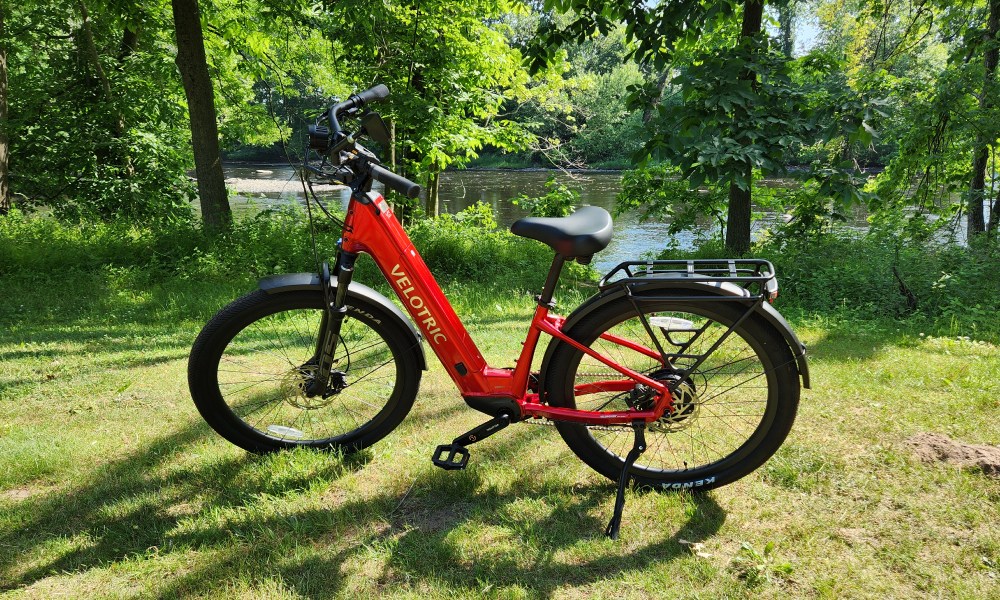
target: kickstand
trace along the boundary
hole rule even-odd
[[[645,421],[634,421],[632,425],[635,436],[633,447],[626,457],[618,484],[617,493],[613,516],[604,533],[613,540],[618,539],[625,499],[624,497],[625,491],[631,477],[629,472],[634,463],[646,449],[644,433],[646,425]]]

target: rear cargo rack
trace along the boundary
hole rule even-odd
[[[760,259],[694,259],[692,260],[655,260],[622,262],[602,278],[598,284],[601,290],[624,285],[647,283],[659,279],[682,279],[687,282],[712,284],[716,285],[726,283],[740,287],[752,298],[766,297],[770,301],[777,293],[777,282],[773,265],[769,261]]]

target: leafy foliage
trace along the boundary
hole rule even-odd
[[[754,246],[752,255],[770,260],[775,266],[780,286],[778,305],[783,314],[803,312],[833,319],[876,320],[887,318],[910,321],[932,333],[943,335],[971,335],[979,339],[1000,341],[1000,326],[994,316],[1000,309],[1000,278],[993,267],[1000,255],[1000,248],[980,241],[969,247],[930,245],[895,237],[841,233],[810,238],[765,238]],[[719,242],[709,242],[695,251],[666,250],[660,258],[717,258],[726,254]]]
[[[579,193],[558,182],[555,177],[550,177],[545,184],[546,193],[537,197],[520,196],[512,201],[512,203],[527,210],[531,216],[550,217],[562,217],[571,214],[579,201]]]
[[[78,3],[41,2],[3,7],[10,13],[7,17],[10,104],[11,179],[18,206],[49,206],[58,216],[71,219],[120,217],[158,221],[190,218],[189,202],[194,192],[184,173],[188,162],[182,97],[171,57],[164,52],[169,42],[162,24],[169,18],[162,5],[106,7],[96,3],[85,20]],[[144,35],[128,45],[128,35],[141,29]]]
[[[528,83],[525,93],[508,103],[510,113],[537,137],[531,149],[535,163],[547,166],[553,164],[578,168],[607,165],[617,167],[630,165],[632,154],[640,148],[645,135],[642,111],[628,105],[629,87],[643,83],[650,74],[626,58],[631,48],[625,41],[625,26],[619,26],[605,35],[586,38],[580,43],[568,43],[559,47],[547,69],[536,73]],[[535,38],[535,32],[544,15],[534,13],[526,16],[509,17],[508,37],[511,44],[524,51],[529,51]]]
[[[393,93],[384,111],[395,121],[399,158],[410,174],[437,172],[451,165],[461,165],[475,157],[485,144],[501,148],[517,149],[528,140],[525,131],[514,121],[500,116],[500,109],[509,95],[523,88],[527,78],[520,68],[520,54],[508,45],[497,20],[504,14],[517,8],[516,3],[476,1],[458,3],[441,1],[377,3],[350,0],[333,4],[323,18],[328,34],[339,45],[341,73],[354,87],[366,87],[375,82],[385,83]],[[342,22],[352,22],[354,27],[339,27]]]
[[[623,176],[622,189],[617,200],[616,210],[618,214],[628,210],[638,210],[643,220],[661,219],[669,221],[669,233],[674,234],[699,227],[704,224],[706,217],[718,223],[720,228],[720,241],[723,237],[722,229],[725,225],[727,198],[726,192],[717,187],[694,189],[682,177],[677,169],[662,164],[626,171]]]
[[[234,272],[248,281],[278,272],[315,271],[317,267],[305,215],[297,209],[262,212],[251,218],[237,219],[232,229],[217,235],[207,235],[192,223],[182,222],[153,227],[148,224],[117,220],[101,223],[70,224],[48,217],[26,215],[16,209],[0,222],[0,274],[43,274],[67,270],[92,271],[103,268],[140,268],[153,278],[231,279]],[[514,288],[528,290],[540,287],[553,256],[545,245],[518,237],[498,227],[490,205],[478,204],[458,214],[420,221],[411,228],[410,236],[437,278],[444,280],[472,281],[502,277]],[[316,238],[321,260],[329,260],[341,232],[321,222]],[[359,277],[369,281],[380,278],[371,261],[363,261]],[[580,267],[570,272],[579,277],[589,277],[590,270]]]

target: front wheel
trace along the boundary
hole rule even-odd
[[[783,443],[795,419],[800,389],[795,360],[779,331],[754,312],[726,337],[731,326],[745,313],[747,307],[727,301],[698,302],[664,299],[639,299],[642,319],[627,297],[595,309],[566,332],[570,337],[636,371],[674,386],[673,407],[658,421],[647,425],[645,433],[647,447],[630,472],[638,485],[666,489],[710,489],[735,481],[762,465]],[[637,384],[622,392],[623,375],[569,345],[554,339],[555,347],[545,374],[545,390],[549,405],[597,411],[612,411],[649,408],[656,399],[653,390]],[[589,466],[612,480],[618,480],[635,436],[630,426],[592,427],[563,421],[555,425],[572,451]],[[639,347],[655,351],[659,345],[667,359],[659,359],[635,350]],[[693,364],[706,354],[705,360],[691,371]]]
[[[195,341],[189,360],[188,376],[191,395],[201,415],[222,437],[251,452],[265,452],[298,446],[357,450],[375,443],[395,428],[412,408],[421,375],[418,343],[380,307],[353,296],[348,298],[348,313],[344,320],[327,390],[311,397],[305,393],[316,371],[317,340],[326,313],[324,296],[321,290],[301,290],[269,294],[259,289],[231,303],[210,320]]]

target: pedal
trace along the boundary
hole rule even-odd
[[[433,464],[446,470],[459,470],[463,469],[467,466],[470,454],[468,449],[460,445],[454,443],[449,445],[438,445],[432,457]]]
[[[469,452],[466,446],[484,439],[508,426],[511,421],[510,415],[503,413],[456,438],[448,445],[439,445],[432,456],[432,462],[437,466],[447,470],[459,470],[466,468],[469,458]]]

